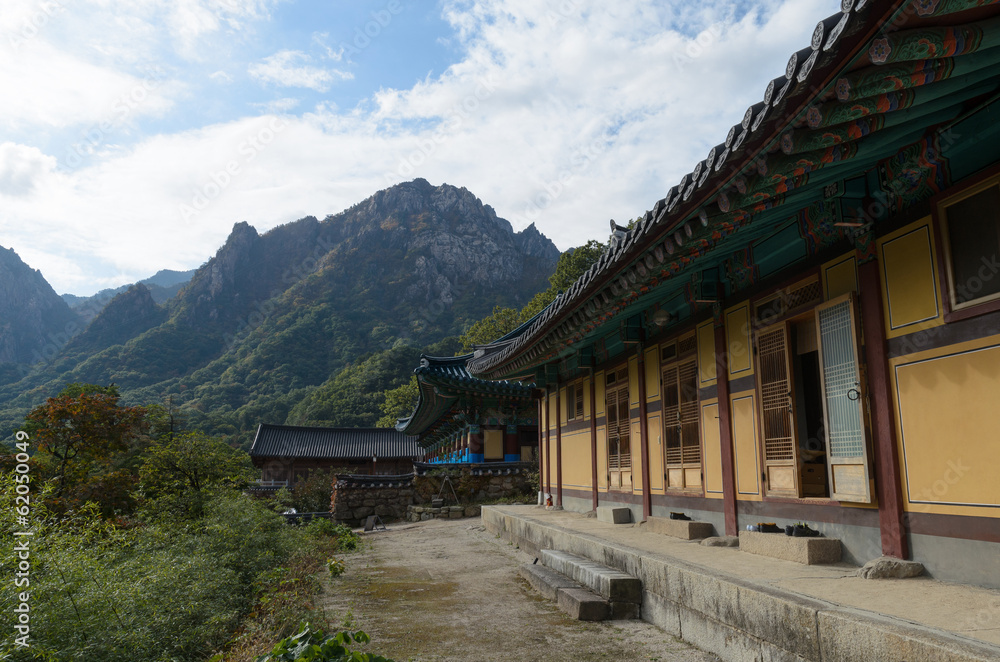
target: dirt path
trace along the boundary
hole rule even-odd
[[[392,527],[389,531],[367,536],[366,550],[346,557],[348,573],[332,580],[325,606],[332,623],[365,630],[373,639],[369,649],[402,662],[448,660],[490,661],[533,660],[585,662],[595,660],[651,660],[685,662],[708,662],[716,659],[639,620],[587,623],[571,620],[517,576],[517,566],[532,559],[526,554],[486,532],[476,519],[438,520]]]

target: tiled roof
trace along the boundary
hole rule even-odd
[[[466,364],[473,354],[451,357],[435,357],[422,355],[420,364],[414,371],[418,378],[419,390],[418,401],[410,417],[399,420],[395,429],[412,434],[422,434],[439,422],[463,393],[474,398],[487,397],[528,400],[532,397],[532,388],[515,381],[490,381],[474,377],[468,372]]]
[[[252,458],[274,457],[281,458],[336,459],[405,458],[419,458],[423,456],[423,452],[418,445],[415,437],[401,433],[391,428],[324,428],[260,424],[250,452]]]
[[[626,311],[635,311],[635,302],[683,273],[721,246],[745,249],[747,237],[763,230],[782,213],[797,214],[813,201],[844,196],[843,179],[873,170],[906,145],[918,146],[925,133],[959,115],[965,104],[994,89],[1000,48],[997,44],[1000,0],[842,0],[842,11],[818,23],[809,46],[791,55],[784,72],[768,84],[762,101],[752,105],[718,145],[644,214],[629,232],[618,238],[594,265],[535,318],[501,340],[478,349],[466,365],[472,374],[489,378],[531,375],[534,367],[560,358],[588,333]],[[851,238],[841,227],[823,230],[841,239]],[[734,273],[745,265],[733,257]],[[935,145],[923,152],[936,159]]]
[[[467,369],[467,362],[472,358],[473,353],[460,356],[452,357],[434,357],[422,355],[420,366],[413,371],[419,379],[439,385],[451,385],[470,391],[487,395],[500,395],[531,398],[531,387],[524,385],[517,381],[492,381],[480,379],[472,376]]]

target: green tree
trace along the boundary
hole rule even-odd
[[[147,451],[145,461],[139,471],[141,485],[146,493],[154,497],[199,492],[206,489],[219,486],[242,488],[250,481],[254,471],[247,454],[232,448],[220,440],[196,431],[156,441]]]
[[[536,295],[521,311],[522,323],[526,321],[541,311],[552,302],[561,291],[567,291],[601,256],[606,249],[606,245],[594,240],[589,240],[586,244],[567,251],[561,254],[557,263],[555,271],[549,278],[549,287]]]
[[[524,321],[521,313],[515,309],[496,306],[492,314],[476,322],[460,337],[463,352],[469,352],[477,345],[483,345],[499,338],[520,326]]]
[[[411,414],[416,405],[419,394],[419,389],[416,375],[411,375],[410,380],[406,383],[396,388],[383,391],[384,400],[379,406],[384,415],[377,422],[377,427],[390,428],[395,426],[398,419],[403,418]]]
[[[538,293],[519,311],[509,308],[495,307],[492,314],[476,322],[460,338],[463,352],[471,351],[476,345],[487,344],[514,330],[532,318],[552,302],[561,291],[565,291],[600,258],[605,249],[605,245],[595,240],[591,240],[582,246],[566,251],[560,255],[555,272],[549,278],[550,287]]]

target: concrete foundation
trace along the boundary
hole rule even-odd
[[[481,519],[488,530],[526,550],[557,549],[600,563],[641,580],[641,618],[725,660],[790,660],[822,662],[853,662],[865,659],[886,662],[916,662],[946,660],[957,662],[982,662],[1000,659],[1000,646],[904,620],[795,593],[763,583],[750,576],[734,574],[716,568],[699,565],[692,559],[668,556],[629,545],[616,538],[614,532],[623,530],[594,522],[586,529],[607,531],[607,538],[567,528],[500,507],[485,507]],[[771,572],[781,561],[762,559],[751,564]],[[833,575],[823,569],[796,571],[789,563],[789,578],[813,571],[824,577]],[[736,550],[707,550],[703,551],[740,556]],[[628,538],[647,540],[638,530]]]

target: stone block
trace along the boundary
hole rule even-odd
[[[643,526],[645,531],[666,535],[686,540],[692,540],[708,538],[714,536],[714,526],[710,523],[693,521],[675,520],[659,517],[650,517]]]
[[[627,574],[609,567],[570,553],[553,550],[543,550],[541,556],[545,565],[569,577],[600,595],[607,600],[640,604],[642,590],[641,581]]]
[[[712,547],[739,547],[739,540],[738,536],[721,536],[717,537],[709,537],[701,541],[701,545]]]
[[[425,512],[420,514],[420,521],[427,521],[433,518],[433,514]]]
[[[581,588],[559,588],[557,592],[557,605],[573,619],[585,621],[602,621],[608,618],[610,609],[607,602],[599,596],[592,592]]]
[[[867,579],[899,579],[920,576],[924,571],[924,566],[919,562],[903,560],[891,557],[880,557],[869,562],[857,571],[857,576]]]
[[[822,537],[791,537],[784,534],[741,531],[739,537],[740,549],[745,552],[809,565],[818,564],[836,563],[841,560],[842,548],[840,540]]]
[[[635,603],[613,601],[609,603],[609,618],[613,620],[634,620],[640,618],[640,605]]]
[[[477,505],[471,505],[465,507],[464,513],[466,517],[479,517],[481,514],[481,507]]]
[[[882,662],[933,662],[944,660],[951,662],[982,662],[1000,659],[1000,649],[996,646],[960,637],[947,637],[923,627],[904,624],[871,613],[857,614],[839,610],[829,610],[818,613],[818,632],[824,660],[878,660]]]
[[[631,523],[631,510],[627,508],[604,506],[597,507],[597,518],[599,521],[617,524]]]
[[[546,599],[555,601],[558,590],[564,588],[579,588],[579,585],[563,575],[540,564],[527,563],[519,567],[519,575],[523,578]]]
[[[464,514],[463,510],[453,511],[448,514],[449,519],[459,519],[463,518]]]

